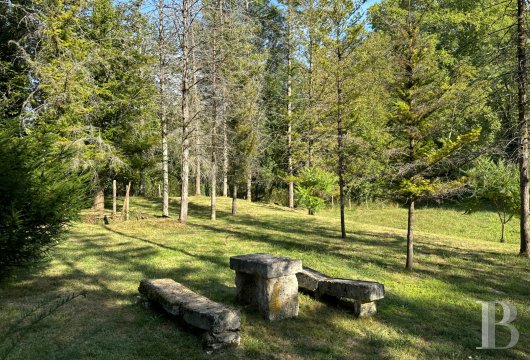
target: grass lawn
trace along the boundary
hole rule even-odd
[[[417,210],[416,269],[413,273],[404,272],[406,210],[393,207],[367,209],[360,207],[347,213],[348,240],[339,239],[338,212],[331,210],[310,217],[302,210],[292,211],[272,205],[239,202],[237,217],[230,216],[230,199],[219,198],[218,221],[209,221],[209,198],[191,197],[189,225],[181,227],[175,219],[151,218],[112,224],[108,226],[79,223],[73,226],[67,239],[53,250],[48,261],[29,271],[22,270],[0,285],[0,336],[12,320],[20,317],[36,305],[59,294],[85,292],[87,296],[73,300],[33,327],[10,355],[11,359],[366,359],[530,359],[530,261],[517,257],[518,247],[517,220],[510,223],[507,230],[508,243],[498,244],[499,227],[495,213],[483,212],[463,216],[461,211],[446,208]],[[228,265],[230,255],[264,252],[299,258],[307,265],[333,276],[378,281],[385,284],[386,298],[378,302],[378,315],[367,319],[355,319],[349,310],[327,305],[301,294],[299,318],[270,323],[249,309],[234,304],[235,291],[234,276]],[[216,301],[238,306],[242,311],[242,345],[208,356],[201,349],[200,338],[159,314],[134,303],[140,279],[169,277]],[[481,344],[481,305],[476,301],[509,300],[516,306],[519,315],[514,323],[521,335],[518,345],[510,350],[476,350]],[[159,213],[159,201],[133,198],[130,203],[133,210],[155,215]],[[498,326],[498,346],[507,345],[509,337],[507,330]],[[172,203],[171,214],[177,214],[177,200]]]

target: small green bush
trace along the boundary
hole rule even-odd
[[[40,257],[57,242],[69,221],[75,218],[85,203],[84,189],[87,188],[86,177],[71,173],[69,169],[69,155],[52,135],[32,135],[18,136],[12,131],[0,128],[0,190],[0,277],[9,267],[24,265]]]
[[[310,214],[313,214],[322,208],[325,204],[325,197],[333,194],[335,189],[337,186],[338,177],[333,173],[317,168],[305,168],[300,173],[297,179],[297,183],[296,190],[300,204],[308,209]]]

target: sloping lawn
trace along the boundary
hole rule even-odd
[[[53,250],[48,261],[30,271],[22,270],[0,285],[0,335],[4,334],[10,323],[47,299],[63,294],[84,292],[86,297],[77,298],[34,326],[10,354],[9,359],[356,359],[530,359],[530,260],[517,257],[517,223],[513,222],[507,232],[508,244],[497,243],[499,229],[494,213],[482,212],[469,215],[450,209],[419,209],[416,244],[416,270],[412,273],[404,272],[406,211],[400,208],[358,209],[347,212],[349,238],[345,241],[339,238],[339,221],[334,210],[310,217],[302,210],[292,211],[276,206],[239,201],[239,215],[229,215],[230,199],[218,199],[220,210],[216,223],[209,220],[209,198],[192,197],[189,224],[181,227],[176,220],[178,207],[176,199],[172,204],[173,219],[149,218],[137,221],[134,212],[158,215],[159,201],[133,198],[131,202],[133,213],[130,221],[103,226],[78,223],[73,226],[66,241]],[[378,281],[385,284],[386,298],[379,303],[377,316],[366,319],[355,319],[348,309],[330,306],[300,294],[300,314],[298,318],[271,323],[262,319],[251,310],[235,304],[234,273],[228,267],[230,255],[265,252],[302,259],[304,264],[333,276]],[[242,311],[242,343],[240,347],[209,355],[202,351],[199,337],[156,312],[134,304],[140,279],[169,277],[214,300],[239,307]],[[510,350],[476,350],[481,344],[481,305],[476,301],[509,300],[516,306],[519,315],[514,323],[521,335],[518,345]],[[507,344],[510,336],[506,329],[497,326],[499,347]]]

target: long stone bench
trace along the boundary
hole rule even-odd
[[[171,279],[145,279],[140,282],[139,291],[145,298],[152,302],[159,304],[165,311],[181,320],[187,324],[204,331],[203,338],[205,347],[210,350],[214,350],[228,346],[236,346],[240,344],[240,315],[239,311],[222,304],[213,301],[203,296],[197,294],[183,285]]]
[[[376,313],[377,309],[376,305],[376,301],[384,298],[384,285],[377,282],[332,278],[313,269],[304,266],[296,275],[298,280],[298,286],[300,290],[313,294],[318,297],[329,297],[337,299],[352,299],[354,303],[354,312],[356,316],[361,317],[370,316]]]

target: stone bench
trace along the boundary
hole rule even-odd
[[[377,282],[332,278],[313,269],[304,266],[303,269],[296,274],[300,290],[314,294],[318,297],[330,297],[338,299],[352,299],[354,302],[354,312],[356,316],[361,317],[369,316],[375,314],[377,310],[376,305],[376,301],[384,298],[384,285]]]
[[[302,270],[302,266],[301,261],[284,257],[258,253],[254,254],[236,256],[230,257],[230,268],[236,271],[235,284],[236,282],[237,300],[242,303],[248,304],[255,308],[268,319],[272,321],[297,316],[299,311],[298,298],[298,285],[296,273]]]
[[[240,344],[240,315],[239,311],[219,303],[217,303],[203,296],[197,294],[183,285],[171,279],[155,279],[151,280],[145,279],[140,282],[139,291],[145,298],[152,302],[159,304],[165,311],[181,320],[187,324],[204,331],[203,338],[204,344],[208,350],[215,350],[227,346],[235,345],[236,346]]]

